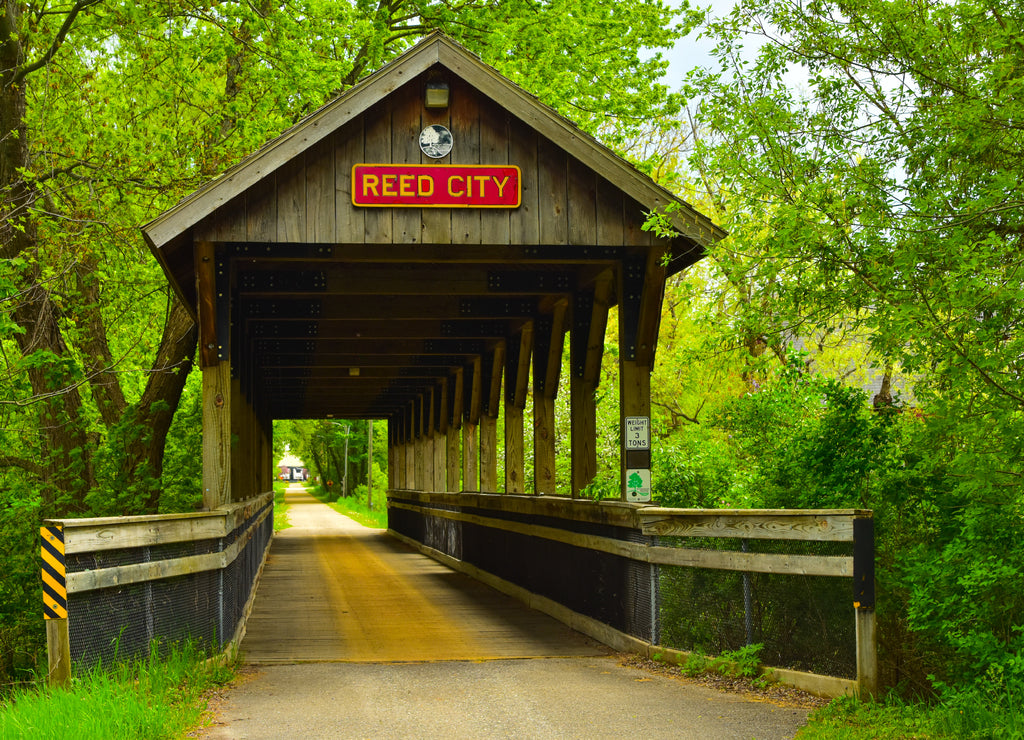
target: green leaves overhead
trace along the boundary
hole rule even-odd
[[[819,325],[841,318],[869,328],[876,351],[916,373],[928,368],[929,385],[954,382],[965,394],[983,394],[986,403],[1019,408],[1024,404],[1024,338],[1018,328],[1024,316],[1021,272],[1024,192],[1019,176],[1024,155],[1024,136],[1019,127],[1024,105],[1017,91],[1024,53],[1018,37],[1023,14],[1016,4],[874,2],[791,4],[764,0],[740,3],[728,18],[708,22],[706,28],[719,42],[718,55],[727,74],[695,73],[689,83],[703,95],[702,120],[713,133],[698,146],[695,161],[712,182],[739,254],[764,254],[764,262],[743,264],[748,276],[802,316],[815,312]],[[762,37],[762,45],[753,54],[746,46],[749,32]]]

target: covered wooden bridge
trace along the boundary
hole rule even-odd
[[[200,327],[204,387],[204,491],[209,508],[270,489],[271,420],[290,418],[367,418],[389,420],[391,488],[424,491],[577,494],[595,475],[595,403],[609,306],[619,305],[620,413],[645,429],[664,280],[701,257],[702,247],[723,234],[711,222],[446,37],[435,34],[143,228],[144,234],[180,297],[193,309]],[[571,479],[555,490],[554,398],[560,390],[571,394]],[[676,239],[659,239],[643,229],[646,213],[672,204]],[[622,468],[649,470],[649,452],[637,441]],[[571,377],[560,379],[564,333],[569,335]],[[532,381],[534,429],[523,430],[523,413]],[[524,459],[524,433],[533,434],[533,460]],[[533,466],[533,491],[524,489],[525,465]],[[500,406],[504,407],[504,440],[496,439]],[[504,481],[497,480],[498,455],[504,455]]]
[[[200,327],[203,386],[203,481],[205,513],[49,522],[43,531],[49,633],[66,635],[50,666],[109,657],[112,634],[125,654],[144,652],[153,639],[188,635],[222,644],[239,639],[272,535],[272,421],[289,418],[387,419],[389,432],[388,528],[395,537],[619,649],[660,652],[660,589],[666,572],[680,579],[696,570],[723,595],[713,610],[731,615],[713,631],[725,650],[761,640],[775,652],[775,665],[831,673],[827,678],[791,671],[790,681],[834,693],[875,687],[872,513],[857,511],[694,511],[650,508],[650,383],[665,279],[694,262],[722,231],[604,147],[444,36],[434,34],[143,228],[145,238]],[[596,473],[596,402],[609,310],[617,305],[621,500],[596,502],[579,496]],[[772,578],[852,579],[856,620],[806,620],[806,602],[755,605],[749,574]],[[555,398],[569,394],[571,474],[556,480]],[[647,212],[669,208],[674,238],[658,238],[643,229]],[[674,620],[697,623],[708,615],[685,589]],[[795,654],[791,627],[826,625]],[[793,551],[748,549],[757,540],[789,540]],[[692,538],[718,538],[722,546],[678,546]],[[819,643],[827,654],[821,661],[802,652]],[[561,377],[563,345],[569,348],[568,377]],[[806,550],[811,540],[839,549]],[[770,612],[777,623],[754,623]]]

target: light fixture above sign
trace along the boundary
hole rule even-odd
[[[427,156],[434,159],[439,159],[448,155],[453,147],[453,138],[449,129],[439,124],[432,124],[423,129],[419,137],[419,145],[422,152]]]
[[[429,109],[440,109],[447,108],[449,104],[449,87],[448,83],[442,82],[430,82],[426,84],[425,97],[425,107]]]

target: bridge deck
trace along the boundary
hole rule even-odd
[[[306,494],[293,489],[286,494],[292,526],[275,536],[241,648],[246,662],[260,664],[308,662],[403,662],[449,660],[482,660],[506,658],[591,656],[607,654],[606,649],[556,621],[439,564],[377,530],[365,529]]]

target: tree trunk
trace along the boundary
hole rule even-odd
[[[71,370],[74,365],[60,331],[58,311],[49,292],[40,282],[36,223],[32,215],[35,193],[22,176],[30,164],[28,133],[25,123],[26,85],[16,77],[23,60],[23,48],[18,34],[20,6],[8,0],[0,18],[0,186],[0,259],[22,258],[21,293],[15,297],[11,317],[21,330],[16,339],[23,358],[42,352],[27,373],[38,407],[44,489],[43,512],[48,516],[85,511],[84,497],[92,482],[92,473],[88,460],[88,438],[82,422],[82,402]]]
[[[137,422],[149,431],[130,452],[134,456],[133,468],[138,469],[140,465],[146,464],[156,480],[160,478],[167,435],[195,357],[198,339],[198,329],[182,304],[172,295],[172,306],[165,325],[159,349],[146,388],[138,405]],[[147,513],[157,513],[160,489],[152,491],[145,505]]]

